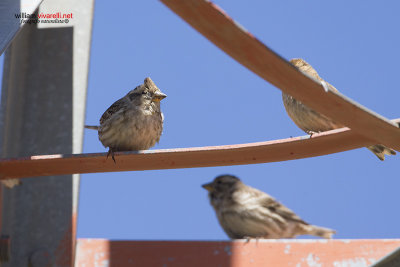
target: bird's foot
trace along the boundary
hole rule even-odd
[[[246,240],[245,244],[247,244],[253,239],[254,240],[255,239],[256,240],[256,244],[258,244],[258,242],[260,238],[261,237],[249,237],[247,236],[243,238]]]
[[[313,135],[318,133],[319,132],[312,131],[308,131],[306,132],[310,135],[309,138],[312,138]]]
[[[114,162],[115,165],[116,163],[116,161],[114,155],[114,149],[113,148],[109,148],[109,150],[107,154],[107,160],[108,158],[111,154],[112,159]]]

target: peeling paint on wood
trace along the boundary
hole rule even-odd
[[[246,242],[246,240],[228,241],[113,241],[102,239],[78,239],[76,267],[92,267],[157,266],[214,266],[229,267],[266,266],[311,267],[323,267],[327,266],[342,267],[367,267],[400,246],[400,239],[366,240],[303,240],[299,239],[289,240],[263,240]]]

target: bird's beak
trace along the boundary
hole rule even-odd
[[[212,183],[207,183],[209,184],[203,184],[202,187],[208,191],[211,192],[214,190]]]
[[[152,100],[152,101],[156,102],[160,102],[163,99],[167,97],[167,95],[161,92],[157,92],[153,95]]]

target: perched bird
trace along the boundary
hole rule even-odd
[[[315,111],[286,93],[282,92],[282,97],[285,108],[289,116],[298,127],[307,133],[311,135],[315,133],[321,132],[344,127],[345,126],[335,122],[326,116]],[[324,81],[328,85],[331,90],[338,91],[337,89],[322,79],[311,65],[302,59],[291,59],[290,63],[303,72],[315,78],[320,81]],[[382,161],[385,159],[385,155],[394,155],[397,153],[392,149],[380,144],[366,147],[371,151]]]
[[[146,150],[153,146],[159,141],[163,128],[163,122],[164,118],[160,108],[160,101],[166,97],[148,76],[144,81],[144,84],[138,86],[126,94],[125,96],[114,103],[105,111],[100,119],[100,126],[85,126],[85,128],[98,130],[99,139],[105,147],[109,148],[107,157],[111,154],[115,163],[114,152],[119,151],[125,151]]]
[[[266,239],[291,238],[301,235],[312,235],[327,238],[331,238],[335,231],[330,229],[308,224],[304,221],[292,211],[278,202],[269,195],[259,190],[246,185],[240,181],[237,177],[230,175],[222,175],[215,178],[211,183],[205,184],[202,187],[209,191],[209,198],[218,218],[220,224],[228,236],[233,239],[268,238]]]

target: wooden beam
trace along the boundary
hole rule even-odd
[[[369,240],[303,240],[299,239],[289,240],[263,240],[246,242],[245,240],[227,241],[116,241],[101,239],[78,239],[76,266],[92,267],[96,266],[100,267],[149,266],[219,266],[223,267],[268,266],[349,266],[368,266],[395,249],[400,246],[400,239],[381,240],[377,239]]]
[[[264,79],[290,95],[301,101],[315,110],[350,128],[354,131],[379,143],[400,151],[400,131],[399,126],[338,92],[330,91],[326,92],[323,86],[313,78],[305,75],[299,71],[280,56],[270,49],[230,17],[220,8],[211,2],[204,0],[161,0],[164,4],[217,46],[237,61]]]
[[[12,159],[0,159],[0,179],[70,174],[79,173],[111,172],[184,168],[240,165],[284,161],[324,155],[340,152],[374,144],[374,142],[363,136],[357,134],[347,128],[343,128],[313,135],[312,138],[306,136],[262,142],[244,144],[204,147],[182,148],[154,150],[122,152],[115,153],[116,157],[116,165],[110,158],[106,159],[106,153],[41,155]],[[400,122],[397,118],[394,122]]]

